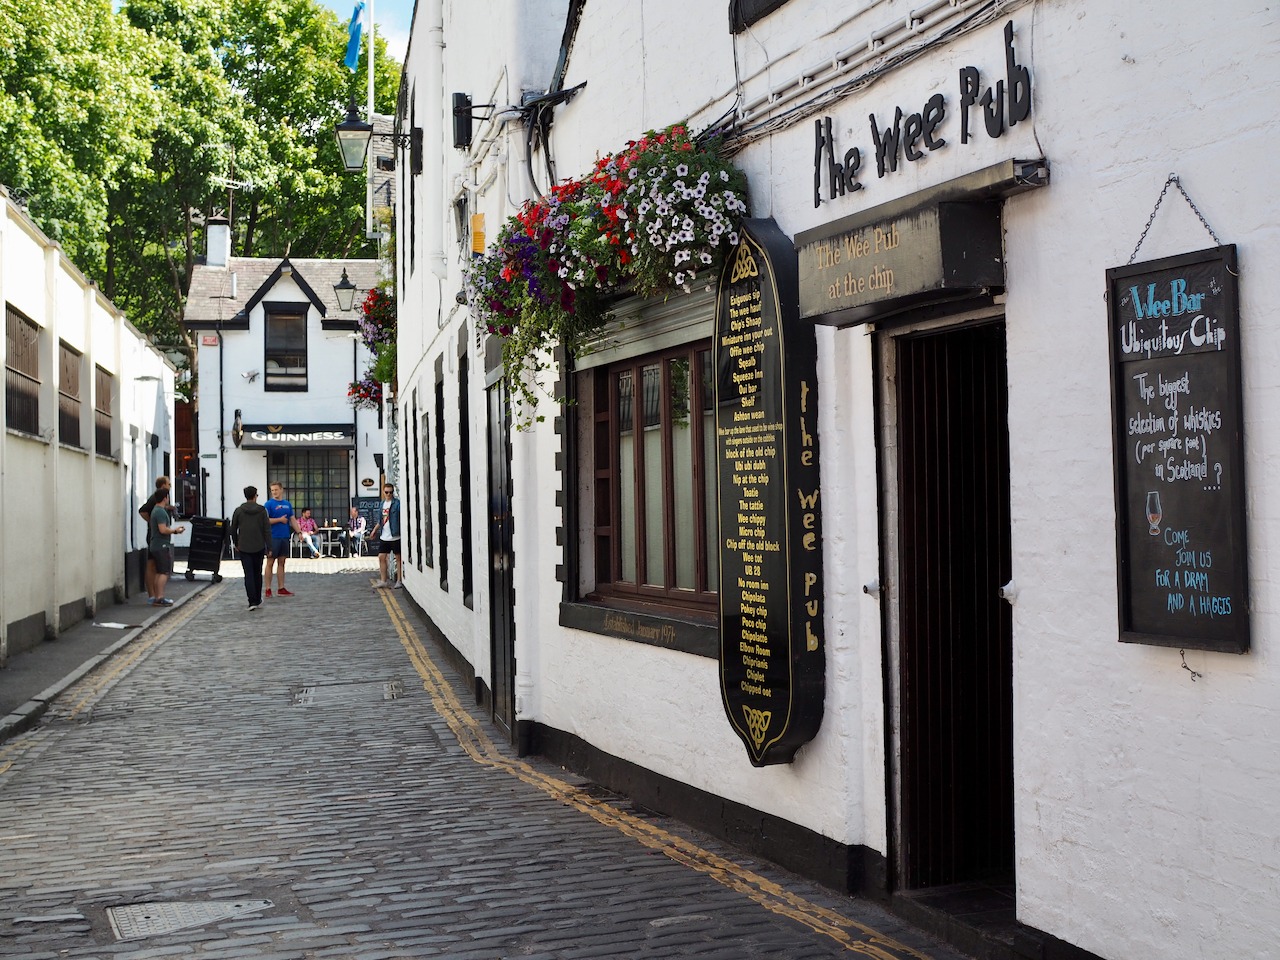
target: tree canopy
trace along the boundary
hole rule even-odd
[[[87,276],[94,278],[139,328],[162,343],[180,343],[183,300],[197,255],[203,249],[203,223],[217,212],[231,217],[235,255],[333,257],[376,254],[364,235],[364,178],[344,174],[332,133],[351,99],[365,102],[367,47],[354,74],[343,66],[348,25],[315,0],[126,0],[117,12],[110,0],[0,0],[0,176],[0,180]],[[393,114],[401,68],[388,57],[379,36],[375,64],[375,110]]]

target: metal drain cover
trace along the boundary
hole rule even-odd
[[[293,705],[306,706],[334,703],[364,702],[380,699],[386,701],[398,699],[404,695],[403,681],[395,680],[386,682],[321,684],[296,688],[292,698]]]
[[[268,900],[239,900],[216,902],[169,902],[136,904],[111,908],[106,911],[113,931],[119,941],[137,940],[269,909],[274,904]]]

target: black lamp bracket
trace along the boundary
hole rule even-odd
[[[372,137],[391,141],[394,147],[398,149],[407,149],[411,144],[411,134],[406,132],[394,132],[390,133],[374,132]]]

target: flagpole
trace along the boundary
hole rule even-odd
[[[375,42],[376,29],[374,17],[374,0],[366,0],[368,20],[367,107],[367,117],[369,125],[374,126]],[[376,137],[371,136],[366,158],[366,239],[374,239],[373,222],[375,153],[374,148]]]

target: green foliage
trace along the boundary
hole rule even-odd
[[[5,0],[0,3],[0,143],[0,178],[48,235],[63,244],[69,256],[90,276],[101,276],[105,253],[109,188],[148,152],[148,132],[159,113],[159,100],[147,81],[144,52],[134,43],[131,30],[111,11],[110,0]]]
[[[166,345],[183,343],[180,322],[192,268],[204,247],[203,222],[216,212],[231,215],[235,255],[329,257],[373,254],[364,234],[364,182],[343,172],[331,132],[352,97],[364,102],[366,53],[355,74],[341,65],[347,38],[346,22],[314,0],[126,0],[117,14],[110,0],[0,0],[0,179],[86,275],[96,280],[138,327]],[[399,74],[379,38],[374,104],[380,112],[394,113]]]
[[[394,288],[389,284],[382,284],[369,290],[360,307],[361,315],[357,323],[357,332],[362,342],[373,354],[373,363],[361,379],[350,384],[348,396],[354,407],[376,408],[381,401],[382,393],[381,384],[394,383],[397,369],[397,339],[396,334],[397,312]]]
[[[685,125],[677,124],[628,143],[623,151],[600,158],[588,177],[553,186],[544,197],[529,202],[502,226],[488,252],[468,267],[467,294],[472,310],[491,332],[503,336],[503,368],[519,408],[517,419],[521,427],[543,418],[536,415],[543,372],[552,366],[552,352],[557,346],[578,355],[597,339],[609,319],[609,300],[627,290],[645,296],[691,290],[694,283],[710,284],[738,238],[738,227],[745,212],[746,175],[720,154],[718,142],[694,140]]]

